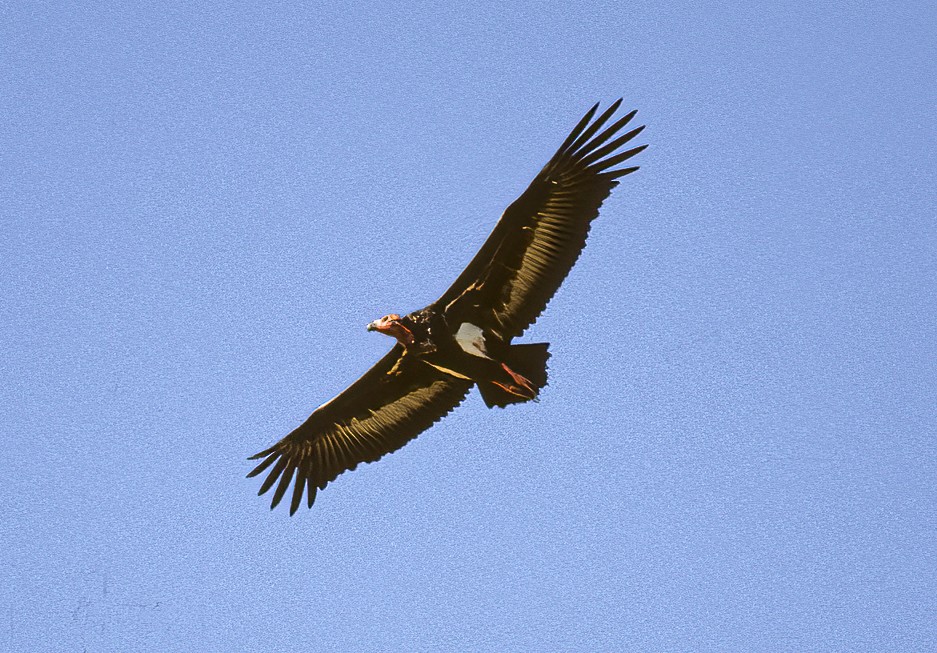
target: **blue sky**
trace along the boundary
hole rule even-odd
[[[0,400],[2,404],[0,648],[12,651],[783,651],[926,650],[937,642],[937,443],[937,156],[937,53],[934,3],[535,3],[447,5],[103,3],[20,2],[0,8]],[[619,98],[638,111],[648,149],[606,204],[579,264],[525,340],[551,342],[550,383],[539,404],[489,411],[475,393],[461,408],[401,451],[337,479],[307,512],[269,511],[246,457],[273,443],[370,366],[391,344],[363,326],[387,312],[407,312],[433,301],[465,266],[506,206],[522,191],[591,103]]]

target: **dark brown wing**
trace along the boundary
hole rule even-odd
[[[469,265],[435,305],[444,309],[456,300],[467,299],[472,306],[477,306],[479,325],[493,331],[505,339],[518,336],[536,320],[572,268],[585,244],[591,221],[597,216],[600,206],[618,183],[617,179],[638,169],[634,167],[611,169],[645,149],[643,145],[620,153],[620,148],[636,136],[644,127],[639,127],[617,137],[617,133],[636,115],[633,110],[599,133],[622,103],[618,100],[593,122],[598,103],[587,113],[524,193],[504,213],[489,238]]]
[[[255,455],[252,459],[265,458],[247,477],[254,477],[273,465],[259,491],[262,495],[278,481],[272,500],[271,509],[279,503],[295,477],[290,509],[291,516],[299,508],[305,490],[309,508],[313,505],[317,489],[322,489],[344,471],[354,469],[359,463],[376,461],[385,454],[395,451],[447,414],[463,400],[474,383],[452,377],[404,354],[404,348],[398,344],[362,377],[339,395],[319,408],[301,425],[272,447]]]

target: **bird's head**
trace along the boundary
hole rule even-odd
[[[406,346],[414,343],[414,337],[411,331],[402,323],[400,314],[390,314],[368,324],[367,331],[377,331],[396,338],[402,345]]]

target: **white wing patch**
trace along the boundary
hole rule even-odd
[[[455,335],[456,342],[468,354],[484,358],[488,358],[483,331],[479,326],[466,322],[461,324]]]

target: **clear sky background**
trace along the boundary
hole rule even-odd
[[[0,395],[3,454],[0,458],[0,650],[18,651],[925,651],[937,643],[937,15],[934,2],[704,2],[446,4],[242,3],[4,3],[0,16]],[[363,326],[383,313],[412,311],[436,299],[472,257],[505,207],[521,192],[590,105],[622,97],[647,125],[639,173],[625,178],[603,209],[581,261],[526,340],[552,342],[551,382],[538,403],[489,412],[478,396],[399,452],[341,477],[294,518],[257,496],[247,457],[280,438],[377,360],[391,343]]]

